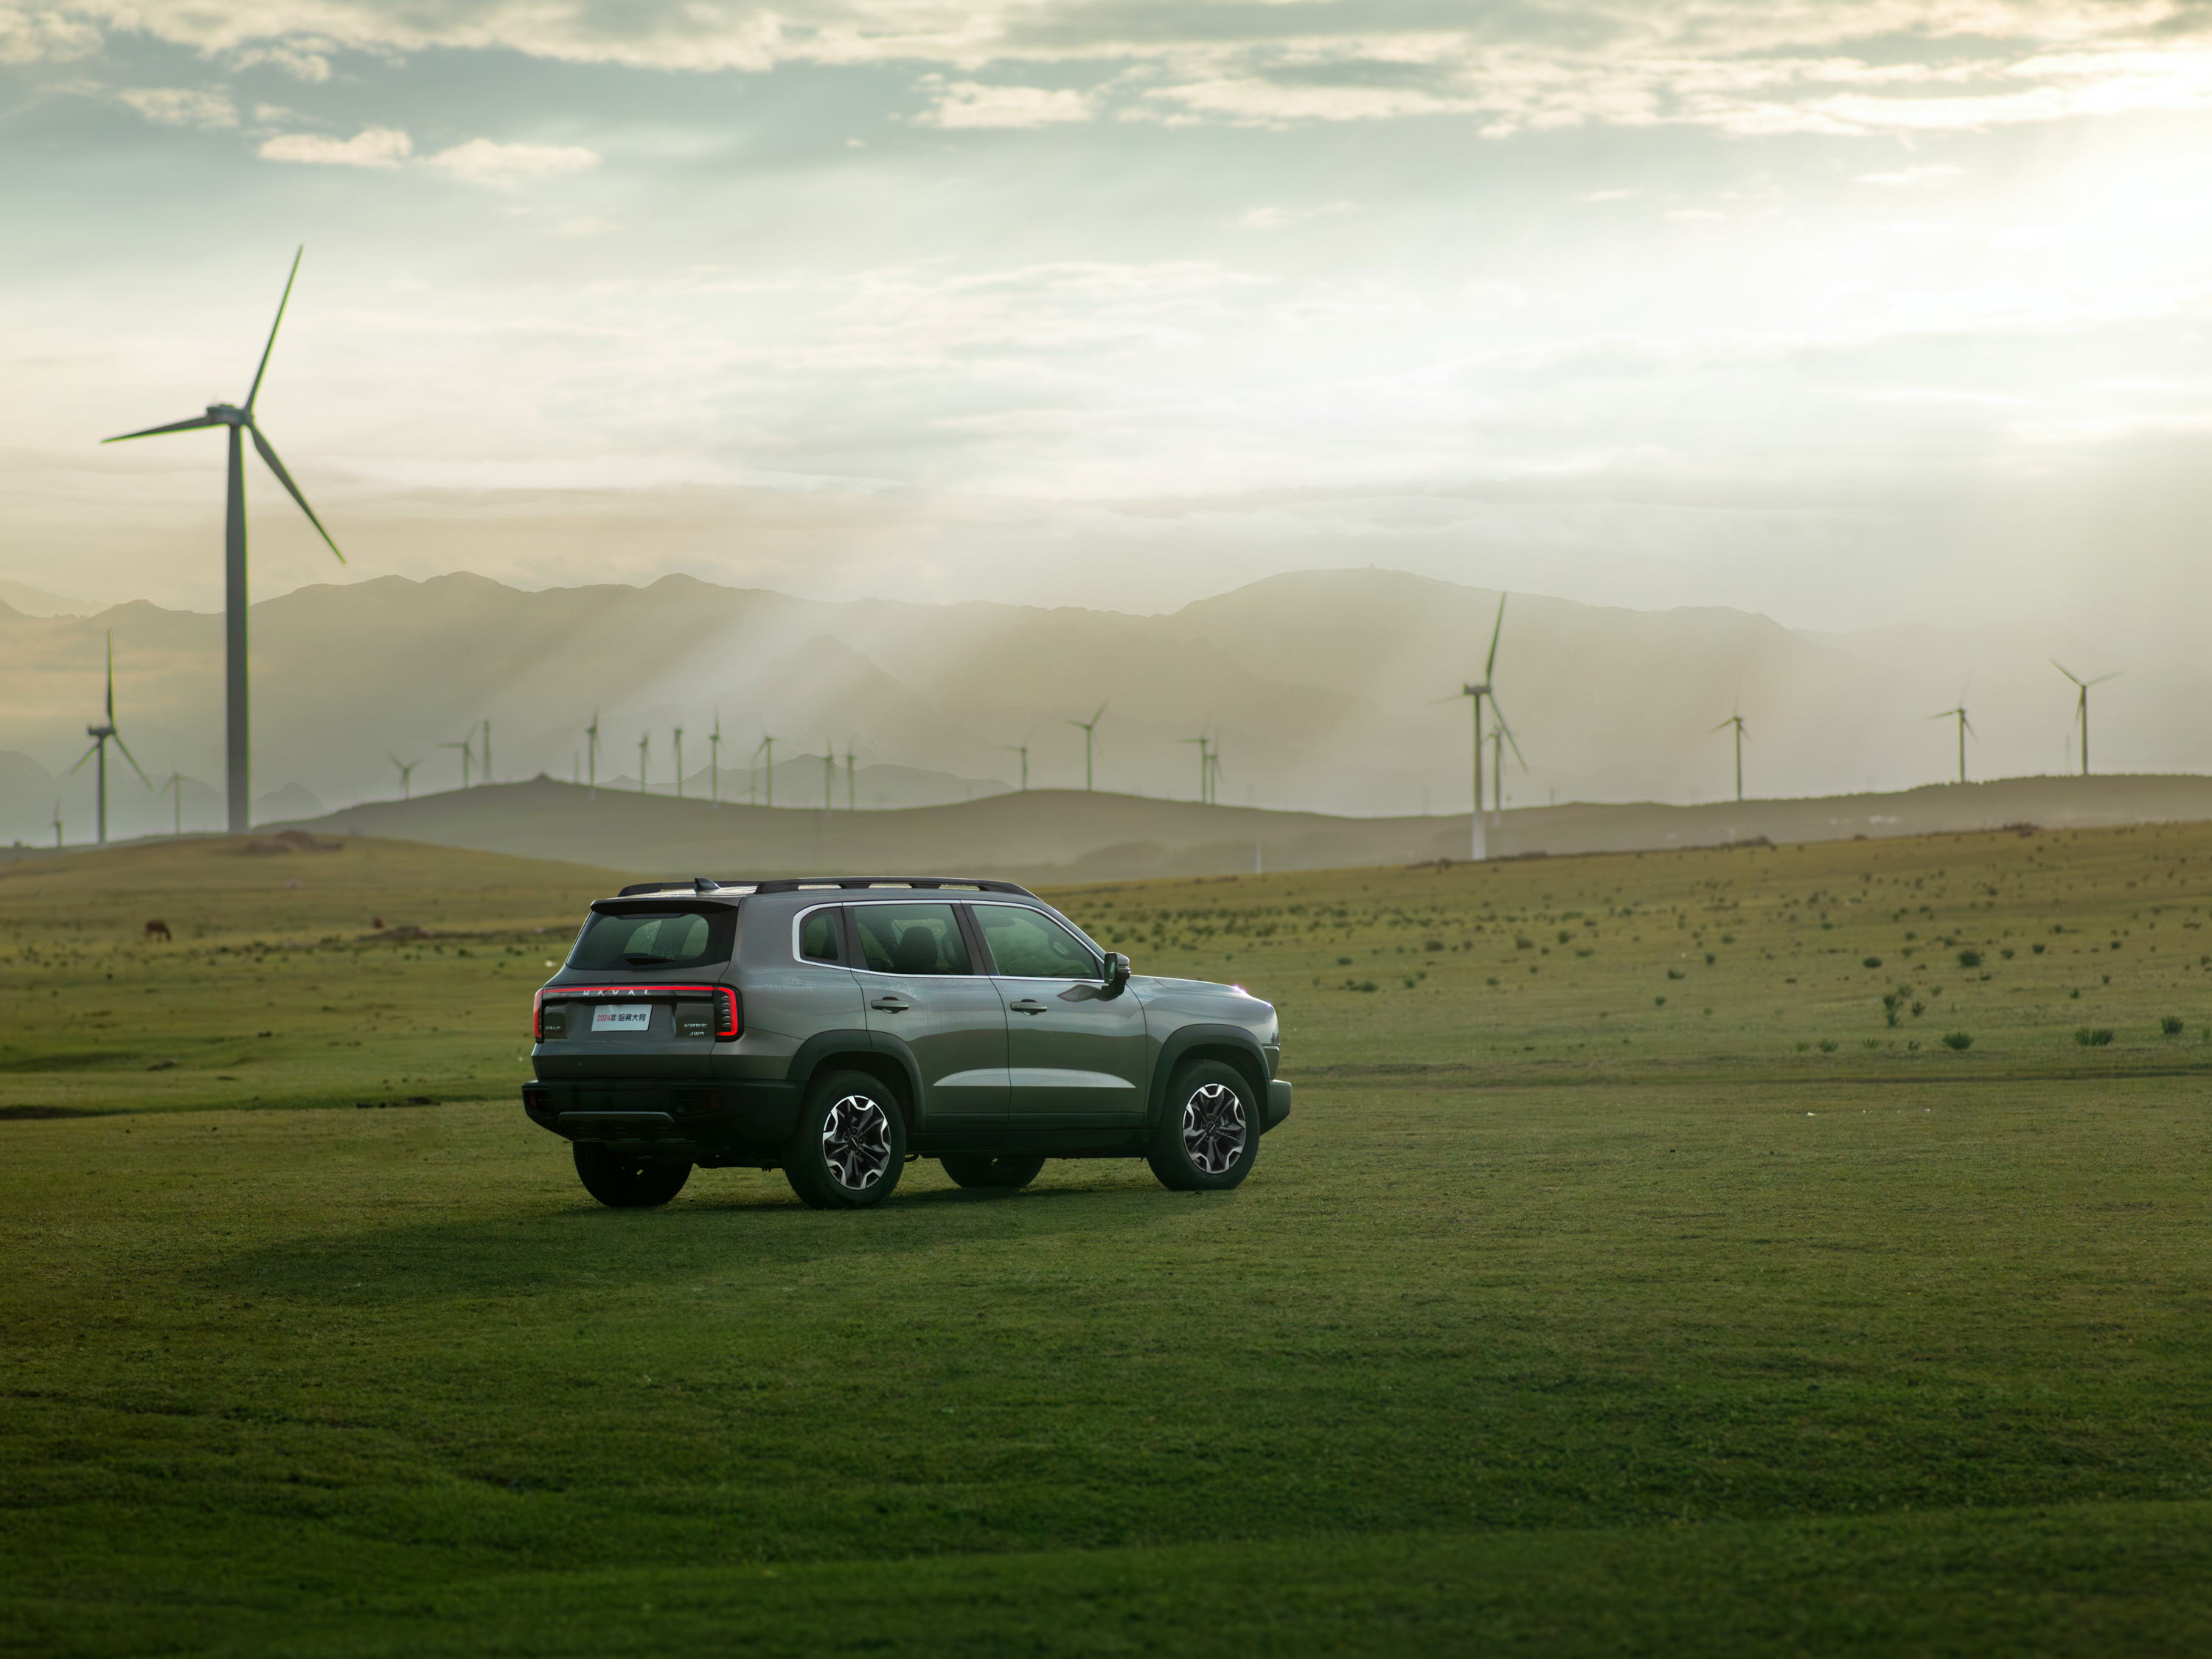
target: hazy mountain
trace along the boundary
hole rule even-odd
[[[302,589],[253,607],[256,798],[296,786],[332,806],[398,794],[391,755],[416,762],[416,793],[459,783],[457,742],[489,720],[493,776],[573,778],[586,770],[584,728],[599,714],[601,781],[635,777],[641,736],[654,790],[672,791],[674,726],[685,728],[686,793],[702,787],[709,732],[720,718],[725,798],[741,796],[763,732],[776,737],[778,802],[820,799],[824,746],[858,751],[863,807],[945,803],[1016,781],[1024,744],[1036,787],[1080,787],[1084,737],[1071,723],[1106,704],[1095,757],[1097,786],[1132,794],[1196,796],[1201,732],[1220,743],[1222,803],[1382,817],[1465,809],[1469,793],[1468,704],[1452,694],[1480,672],[1498,603],[1496,592],[1374,568],[1279,575],[1159,617],[985,604],[823,603],[671,577],[652,584],[525,592],[468,574]],[[2093,754],[2100,770],[2179,773],[2212,767],[2212,738],[2197,716],[2212,689],[2190,663],[2134,660],[2054,624],[1814,635],[1722,608],[1642,612],[1517,594],[1509,602],[1496,677],[1528,769],[1506,758],[1509,801],[1723,800],[1735,793],[1730,739],[1711,729],[1738,707],[1747,719],[1744,783],[1753,796],[1810,796],[1955,779],[1956,727],[1928,717],[1966,698],[1976,728],[1967,762],[1975,778],[2064,769],[2075,691],[2045,660],[2053,655],[2085,677],[2128,670],[2093,693]],[[29,758],[0,775],[0,838],[47,839],[57,791],[73,839],[90,829],[89,769],[63,781],[100,708],[102,635],[114,632],[119,726],[154,778],[187,775],[186,819],[210,826],[221,755],[221,618],[135,602],[81,618],[0,612],[0,744]],[[127,774],[110,788],[115,834],[166,827],[173,809]]]

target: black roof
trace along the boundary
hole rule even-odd
[[[626,897],[688,890],[699,894],[710,894],[724,889],[741,889],[761,894],[829,889],[849,890],[891,889],[976,890],[1035,897],[1027,889],[1008,882],[964,877],[907,877],[903,876],[840,877],[825,876],[725,882],[702,877],[678,878],[623,886],[618,896]]]

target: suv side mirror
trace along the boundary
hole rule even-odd
[[[1118,994],[1127,984],[1131,972],[1131,962],[1127,956],[1116,952],[1109,952],[1106,957],[1105,973],[1105,986],[1109,995]]]

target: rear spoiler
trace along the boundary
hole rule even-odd
[[[1014,883],[972,878],[826,877],[763,879],[749,882],[726,883],[702,877],[640,883],[623,887],[618,897],[687,892],[696,894],[728,893],[734,896],[807,890],[893,889],[971,890],[1003,893],[1033,898],[1036,896]]]

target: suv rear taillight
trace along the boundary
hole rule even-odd
[[[732,1041],[743,1034],[740,1005],[735,988],[726,986],[680,985],[638,986],[540,988],[536,994],[533,1004],[533,1041],[542,1043],[546,1040],[548,995],[556,1002],[609,1000],[634,999],[702,998],[711,1000],[715,1009],[714,1036],[717,1041]],[[563,1018],[560,1012],[556,1010],[555,1018]],[[565,1029],[555,1035],[567,1036]]]

